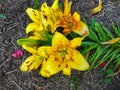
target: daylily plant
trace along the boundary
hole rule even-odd
[[[68,0],[64,0],[64,10],[62,10],[60,6],[57,4],[59,4],[59,0],[54,0],[54,1],[50,8],[50,6],[48,6],[46,2],[43,3],[39,10],[34,9],[32,8],[28,8],[26,11],[26,12],[33,22],[28,24],[26,28],[26,32],[27,34],[31,32],[31,34],[28,38],[20,39],[17,42],[26,50],[32,54],[32,55],[27,58],[22,64],[20,67],[20,70],[25,72],[28,71],[32,71],[40,67],[41,67],[40,72],[41,75],[45,77],[49,77],[61,71],[63,71],[64,74],[70,76],[71,72],[71,69],[81,70],[82,71],[87,70],[89,69],[89,65],[87,61],[82,55],[79,51],[76,50],[77,47],[81,45],[82,40],[89,34],[89,31],[87,26],[84,22],[80,20],[80,15],[76,12],[74,12],[72,16],[71,11],[71,6],[72,2],[68,2]],[[72,31],[76,33],[82,37],[72,38],[72,40],[67,39],[66,34],[68,34],[72,32]],[[63,33],[58,32],[59,27],[62,27],[63,29]],[[48,41],[49,39],[49,43]],[[47,45],[46,43],[47,41]]]

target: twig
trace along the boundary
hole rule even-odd
[[[90,50],[89,52],[88,51],[85,58],[86,58],[87,61],[90,54]]]
[[[1,68],[2,66],[3,65],[10,60],[11,57],[10,57],[0,65]]]
[[[8,52],[4,50],[5,49],[0,48],[1,51],[4,52]]]
[[[13,36],[11,42],[15,48],[16,49],[18,49],[16,45],[14,44],[13,39],[14,39]]]
[[[18,23],[6,29],[9,30],[15,27],[21,23]]]
[[[90,71],[90,75],[93,82],[94,80],[92,73]]]
[[[107,88],[105,87],[109,84],[107,82],[101,90],[103,90],[105,88]]]
[[[23,90],[15,81],[11,81],[21,90]]]
[[[120,1],[110,4],[109,4],[103,6],[110,6],[120,3]]]
[[[120,70],[116,72],[115,71],[114,76],[119,74],[120,72]],[[112,75],[108,75],[105,77],[110,77]]]
[[[10,71],[6,73],[6,75],[17,71],[19,69],[15,69],[15,70]]]

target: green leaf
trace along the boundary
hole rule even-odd
[[[102,28],[101,25],[101,23],[100,25],[97,21],[94,26],[94,28],[98,33],[99,37],[101,41],[106,41],[106,37],[105,33]]]
[[[35,8],[35,9],[39,9],[39,4],[38,0],[34,0]]]
[[[108,69],[106,73],[107,74],[111,76],[112,77],[114,77],[114,71],[112,69]]]
[[[86,19],[83,17],[81,17],[81,20],[87,25],[88,25]]]
[[[94,45],[90,45],[88,49],[88,47],[83,51],[83,55],[84,54],[90,51],[95,49],[95,48],[99,46],[99,44],[92,44]]]
[[[109,64],[113,61],[115,61],[113,60],[117,57],[116,56],[120,51],[119,49],[117,49],[114,51],[109,55],[110,57],[109,61],[107,62],[105,66],[102,70],[106,69]]]
[[[98,39],[98,37],[94,31],[90,28],[89,27],[89,31],[90,33],[88,37],[92,40],[96,42],[100,42]]]
[[[115,25],[113,25],[112,28],[117,36],[120,37],[120,30],[117,28],[120,28]]]
[[[97,52],[95,52],[93,57],[92,57],[90,61],[91,61],[91,65],[90,70],[93,68],[100,56],[102,56],[103,52],[103,47],[102,49],[100,45],[99,48],[98,46],[96,51]]]
[[[83,40],[82,45],[83,46],[90,46],[96,44],[95,42],[86,41],[84,42]]]
[[[113,34],[103,25],[101,23],[102,28],[106,33],[106,34],[109,38],[109,40],[114,38]]]
[[[28,38],[21,38],[23,39],[18,39],[17,42],[19,45],[23,45],[24,44],[32,46],[39,45],[41,41],[40,40],[36,40]]]
[[[106,83],[110,83],[111,82],[111,78],[103,78],[103,81]]]
[[[120,64],[120,57],[116,59],[116,64],[115,68],[117,69]]]
[[[112,53],[114,49],[110,49],[110,51],[107,47],[108,50],[104,49],[106,50],[104,50],[105,52],[103,56],[100,60],[98,64],[96,64],[95,68],[96,68],[103,62],[109,58],[110,56],[111,55],[108,55]]]
[[[5,14],[0,14],[0,18],[2,19],[6,19],[7,18]]]

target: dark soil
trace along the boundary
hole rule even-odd
[[[72,74],[70,77],[63,75],[60,71],[60,73],[55,75],[50,78],[46,78],[42,77],[38,74],[39,70],[37,70],[33,72],[26,73],[22,73],[19,69],[20,64],[27,58],[28,54],[27,52],[23,50],[20,46],[17,45],[16,40],[23,37],[26,37],[24,27],[31,21],[28,17],[25,12],[26,8],[35,6],[34,5],[33,0],[0,0],[0,13],[7,15],[7,19],[0,19],[0,90],[120,90],[120,74],[116,75],[109,84],[104,83],[102,79],[103,77],[101,73],[100,75],[100,69],[98,69],[88,72],[89,71],[84,72],[72,70]],[[91,19],[94,18],[105,25],[110,29],[111,25],[115,23],[116,22],[120,24],[120,0],[103,0],[103,11],[96,15],[92,15],[90,14],[90,10],[98,4],[98,0],[72,0],[73,3],[72,8],[73,11],[78,11],[90,24]],[[18,59],[14,59],[11,55],[16,49],[22,49],[24,52],[24,56]],[[53,0],[39,0],[40,4],[41,4],[45,1],[46,1],[50,4],[51,4]],[[64,0],[60,0],[61,2]]]

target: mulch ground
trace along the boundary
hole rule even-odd
[[[72,74],[70,77],[63,75],[60,71],[60,73],[55,75],[50,78],[46,78],[42,77],[38,74],[39,70],[37,70],[33,72],[26,73],[22,73],[19,69],[20,64],[22,63],[29,54],[19,46],[17,45],[16,40],[23,37],[26,37],[25,33],[25,29],[24,27],[31,21],[28,17],[25,12],[26,8],[35,6],[34,5],[33,0],[0,0],[0,13],[4,14],[8,17],[5,19],[0,19],[0,90],[120,90],[120,74],[116,75],[109,84],[104,83],[102,79],[103,76],[99,73],[100,69],[93,70],[89,72],[89,71],[84,72],[72,70]],[[73,4],[72,5],[72,10],[74,11],[78,11],[90,24],[91,19],[94,18],[105,25],[111,30],[111,25],[117,22],[120,24],[120,0],[103,0],[103,11],[96,15],[92,15],[90,14],[90,10],[98,4],[98,0],[72,0]],[[14,59],[11,55],[16,49],[20,49],[24,51],[24,56],[18,59]],[[39,0],[40,4],[41,4],[45,1],[50,5],[51,4],[53,0],[44,0]],[[64,0],[60,0],[61,2]]]

